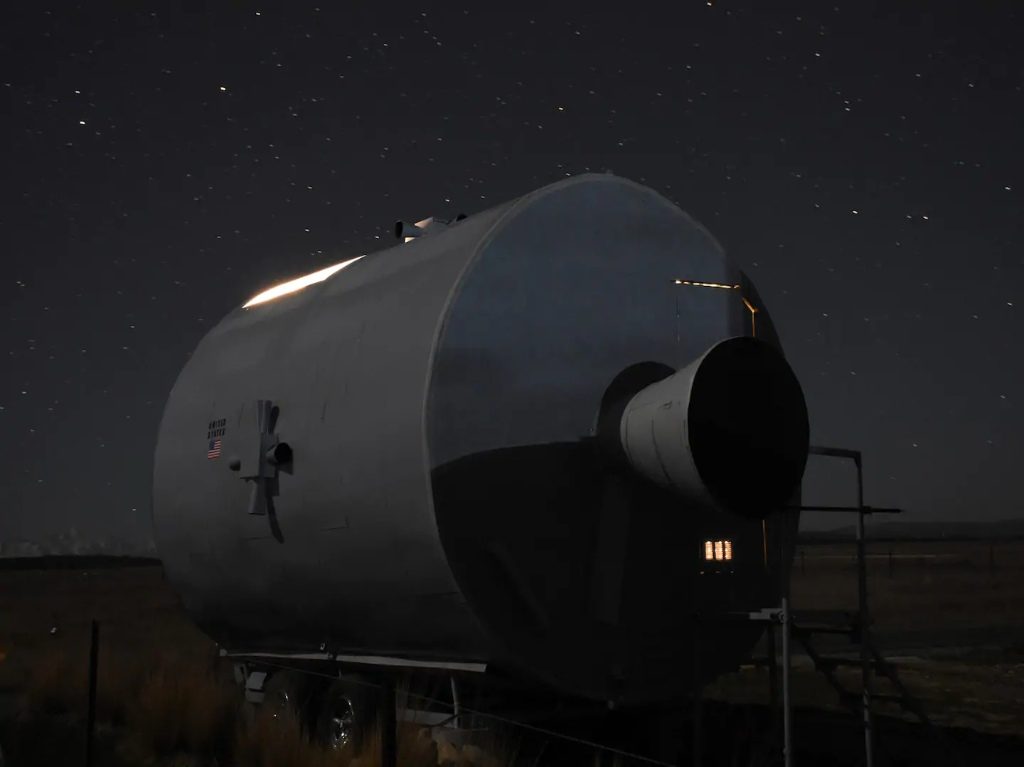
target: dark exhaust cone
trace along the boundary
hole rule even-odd
[[[620,443],[630,465],[640,474],[692,502],[717,505],[745,516],[762,517],[784,505],[801,483],[808,453],[809,425],[805,401],[799,382],[781,353],[765,342],[749,337],[736,337],[718,343],[690,365],[638,392],[626,405],[619,425]]]

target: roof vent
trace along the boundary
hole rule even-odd
[[[466,214],[460,212],[454,219],[450,220],[439,219],[434,217],[429,217],[415,223],[410,223],[403,221],[397,221],[394,226],[395,237],[405,242],[436,231],[444,229],[467,218]]]

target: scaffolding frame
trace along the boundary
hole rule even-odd
[[[857,514],[855,530],[858,607],[854,622],[855,633],[859,647],[859,661],[861,680],[860,713],[863,738],[865,767],[875,767],[875,743],[872,707],[871,675],[876,653],[870,641],[871,624],[868,594],[866,552],[866,516],[874,514],[901,514],[902,508],[878,508],[864,505],[863,463],[861,451],[827,446],[809,446],[809,455],[850,460],[854,463],[856,471],[857,501],[855,506],[806,506],[788,507],[787,511],[823,513],[853,513]],[[792,704],[790,692],[791,662],[791,651],[794,623],[789,603],[789,586],[791,575],[783,566],[781,576],[782,583],[780,604],[774,624],[780,626],[782,635],[783,755],[785,767],[792,767]],[[816,669],[821,670],[822,661],[805,637],[802,643],[815,664]],[[774,665],[774,656],[768,660]]]
[[[875,767],[875,743],[872,708],[871,674],[873,668],[882,670],[900,691],[899,702],[928,724],[923,710],[909,695],[896,676],[891,664],[887,663],[870,642],[870,616],[867,580],[865,519],[870,514],[901,514],[902,509],[874,507],[864,504],[862,453],[858,450],[821,446],[809,446],[809,455],[851,460],[856,467],[857,501],[855,506],[802,505],[783,507],[782,513],[804,512],[825,513],[852,513],[857,515],[855,531],[858,607],[851,626],[814,629],[797,625],[794,621],[790,600],[791,566],[782,555],[779,564],[779,604],[751,612],[733,614],[737,619],[768,622],[767,645],[771,710],[776,711],[781,705],[783,762],[786,767],[793,766],[791,678],[792,664],[792,647],[794,636],[799,640],[818,671],[822,671],[840,696],[841,701],[857,712],[860,718],[863,737],[865,767]],[[808,636],[816,631],[847,634],[855,638],[859,648],[859,660],[845,663],[823,657],[815,651]],[[837,665],[856,665],[860,667],[861,693],[855,705],[851,705],[850,695],[830,673]],[[702,750],[699,728],[700,691],[698,691],[694,714],[694,764],[701,764]],[[779,661],[776,650],[776,628],[781,634],[781,701],[779,701]],[[766,569],[768,568],[767,537],[765,532]]]

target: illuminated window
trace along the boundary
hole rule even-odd
[[[704,557],[706,561],[731,561],[733,557],[732,545],[731,541],[726,540],[710,541],[704,541]]]

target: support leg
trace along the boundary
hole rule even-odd
[[[783,728],[783,755],[785,767],[792,767],[793,761],[792,734],[792,713],[790,688],[791,666],[791,640],[789,608],[789,598],[784,595],[781,601],[782,665]]]
[[[397,731],[395,685],[393,678],[387,678],[384,683],[381,698],[381,767],[397,767]]]

